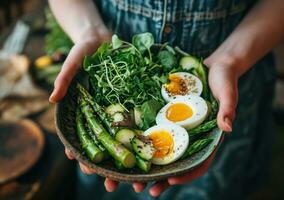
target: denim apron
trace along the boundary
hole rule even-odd
[[[219,149],[212,165],[206,174],[191,183],[171,187],[158,198],[163,200],[204,199],[242,199],[251,191],[257,188],[266,181],[273,133],[271,126],[272,104],[274,90],[275,74],[273,56],[269,54],[239,79],[239,103],[237,109],[237,116],[233,125],[233,133],[225,135],[225,140]],[[240,22],[254,4],[254,0],[128,0],[101,0],[96,3],[107,26],[115,33],[126,40],[130,40],[133,34],[144,32],[152,32],[156,42],[168,42],[174,46],[178,46],[185,51],[193,55],[205,58],[211,54],[226,38]],[[123,199],[127,200],[138,199],[154,199],[148,194],[149,185],[145,191],[137,195],[129,184],[122,183],[117,191],[108,194],[104,189],[103,178],[93,175],[89,176],[82,174],[78,169],[78,199],[96,199],[100,200],[115,199]]]

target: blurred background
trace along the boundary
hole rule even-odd
[[[54,106],[48,103],[48,97],[54,81],[68,52],[73,43],[65,36],[48,9],[46,0],[0,0],[0,200],[19,199],[73,199],[75,190],[76,182],[75,162],[67,160],[64,154],[63,146],[57,137],[53,118]],[[275,131],[273,149],[269,179],[264,187],[250,195],[248,199],[284,199],[283,187],[284,183],[284,69],[284,43],[274,49],[277,67],[277,74],[276,93],[274,105],[274,119]]]

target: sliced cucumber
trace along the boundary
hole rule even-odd
[[[179,63],[183,69],[188,70],[193,69],[191,68],[197,69],[199,67],[200,61],[196,58],[192,56],[185,56],[180,59],[180,63]]]
[[[134,131],[137,136],[138,134],[138,136],[143,134],[144,132],[144,131],[137,129],[133,129],[133,131]]]
[[[126,147],[130,150],[132,148],[131,141],[135,136],[135,132],[129,129],[122,129],[118,131],[115,136],[115,139]]]
[[[135,107],[134,110],[134,118],[135,124],[139,127],[141,127],[142,123],[142,112],[139,108]]]
[[[155,151],[153,147],[153,146],[150,141],[143,141],[136,137],[134,137],[131,141],[132,149],[133,147],[134,152],[142,158],[148,161],[153,157]]]
[[[121,113],[125,112],[125,109],[118,103],[114,104],[113,104],[107,107],[105,111],[106,111],[106,113],[110,116],[112,116],[117,113]]]
[[[137,155],[136,156],[136,164],[138,168],[145,172],[149,172],[149,171],[151,167],[151,162],[149,161],[147,161],[143,159]]]
[[[124,121],[124,117],[123,113],[119,112],[116,113],[112,116],[113,122],[119,122]]]

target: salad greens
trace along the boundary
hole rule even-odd
[[[150,52],[149,53],[150,58],[151,56],[150,49],[151,47],[154,43],[154,39],[153,34],[145,32],[147,33],[138,34],[133,36],[132,41],[133,45],[143,54],[146,51]]]
[[[133,37],[133,44],[120,40],[115,34],[112,39],[112,43],[105,43],[98,49],[94,55],[85,58],[83,67],[88,73],[90,77],[90,81],[93,89],[96,94],[95,100],[100,104],[105,105],[113,104],[118,102],[119,103],[128,110],[134,107],[142,105],[145,101],[152,100],[162,103],[165,103],[160,92],[160,85],[167,81],[167,75],[170,70],[159,63],[158,58],[153,55],[150,48],[153,47],[153,36],[147,32]]]
[[[136,166],[144,172],[148,172],[151,167],[151,160],[155,152],[153,148],[153,141],[142,135],[144,131],[155,125],[157,114],[166,103],[161,93],[161,86],[168,82],[169,74],[176,72],[189,72],[197,76],[201,80],[203,88],[202,96],[207,102],[209,112],[206,115],[206,120],[196,127],[188,131],[190,142],[186,151],[181,158],[182,159],[191,155],[201,150],[211,143],[213,139],[208,137],[207,133],[217,126],[216,116],[218,109],[218,104],[211,92],[208,83],[208,73],[207,68],[203,65],[201,60],[189,55],[178,48],[174,49],[165,43],[161,45],[154,44],[154,38],[152,34],[148,33],[133,35],[132,43],[120,39],[117,35],[113,35],[111,42],[102,44],[93,55],[85,57],[83,64],[83,68],[89,74],[90,89],[86,90],[81,84],[77,83],[79,111],[76,118],[83,117],[85,118],[77,121],[77,126],[79,131],[78,135],[88,139],[88,143],[94,140],[94,143],[88,144],[90,148],[109,152],[103,156],[106,157],[111,156],[117,168],[122,170]],[[90,130],[90,137],[85,137],[87,133],[83,129]],[[83,147],[87,147],[82,142]],[[86,122],[83,126],[82,122]]]
[[[141,114],[142,112],[141,121],[142,119],[141,127],[138,128],[141,128],[143,130],[145,130],[149,128],[154,124],[158,111],[162,108],[163,104],[157,101],[153,100],[149,100],[145,102],[144,102],[141,107]]]
[[[177,60],[174,54],[170,51],[166,50],[163,50],[159,52],[157,56],[160,63],[162,65],[169,69],[170,69],[177,66]]]

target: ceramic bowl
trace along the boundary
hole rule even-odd
[[[219,144],[221,140],[222,136],[222,131],[218,128],[213,129],[208,135],[209,137],[214,139],[212,143],[205,148],[199,152],[185,159],[174,162],[174,163],[163,166],[152,165],[151,169],[148,173],[144,173],[138,169],[134,169],[123,171],[116,169],[114,165],[111,161],[105,161],[99,164],[95,164],[90,161],[83,152],[76,134],[75,114],[77,94],[76,87],[77,81],[86,85],[86,78],[83,72],[80,72],[73,81],[68,91],[66,96],[56,105],[55,112],[55,121],[58,135],[65,147],[71,151],[76,159],[84,164],[89,167],[95,170],[98,175],[110,178],[117,181],[130,182],[142,182],[155,181],[167,178],[171,176],[181,175],[199,166],[212,154]]]

